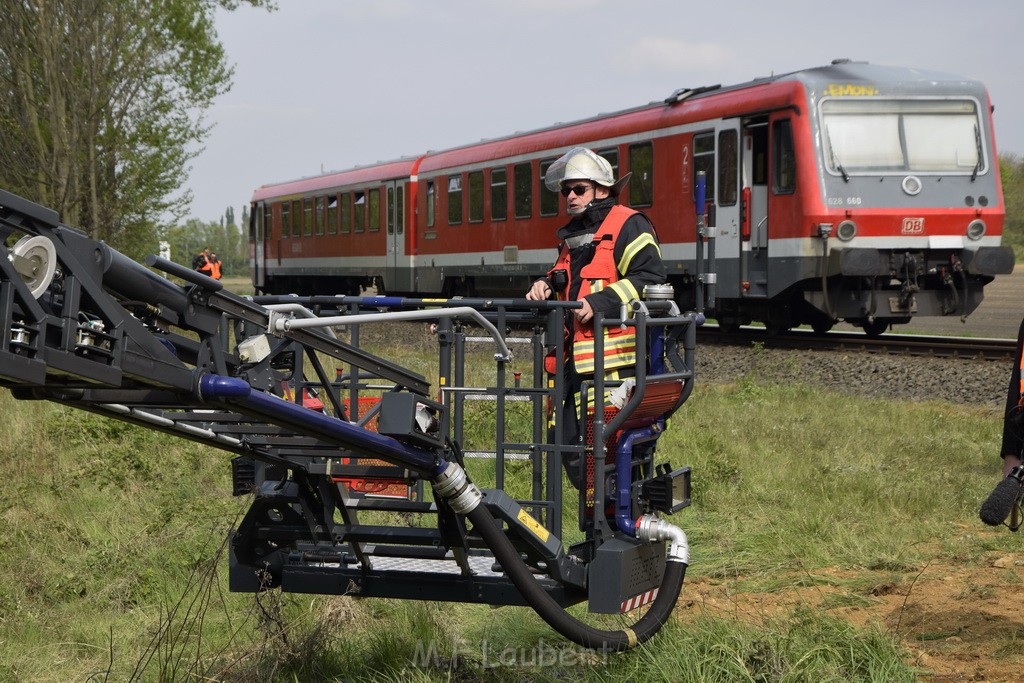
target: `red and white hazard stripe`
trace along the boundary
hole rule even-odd
[[[622,602],[620,606],[620,613],[624,613],[648,604],[656,598],[659,589],[656,588],[637,595]]]

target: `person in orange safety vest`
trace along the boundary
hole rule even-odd
[[[220,260],[215,253],[207,249],[207,256],[210,266],[210,277],[216,280],[220,280],[222,276],[221,270],[222,266]]]
[[[193,260],[192,267],[195,270],[209,277],[212,277],[213,267],[210,261],[209,255],[210,253],[209,247],[206,247],[197,254]]]
[[[640,298],[646,285],[665,283],[666,273],[654,228],[646,216],[638,211],[619,205],[616,200],[632,174],[616,180],[611,164],[603,157],[586,148],[576,147],[551,164],[544,178],[549,190],[559,191],[566,199],[570,221],[555,233],[560,242],[558,259],[546,276],[535,281],[526,294],[528,300],[544,300],[554,297],[567,301],[580,301],[583,306],[567,316],[566,339],[571,340],[571,349],[567,350],[565,368],[566,401],[560,413],[565,444],[579,444],[582,440],[578,407],[584,398],[579,395],[583,381],[595,372],[593,315],[597,311],[608,317],[618,317],[621,305]],[[647,361],[643,349],[638,360],[634,330],[604,327],[603,332],[605,381],[614,382],[634,375],[635,363]],[[582,479],[579,458],[574,456],[562,461],[571,482],[579,489]]]
[[[221,263],[218,257],[214,254],[208,246],[197,254],[193,261],[193,269],[207,276],[217,280],[221,280]]]

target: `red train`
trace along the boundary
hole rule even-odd
[[[726,328],[759,320],[777,332],[805,323],[822,332],[843,319],[875,335],[914,316],[967,315],[981,303],[985,283],[1013,268],[1013,251],[1000,245],[1004,210],[988,93],[982,83],[953,75],[839,60],[832,64],[738,84],[678,90],[663,101],[589,119],[365,167],[260,187],[252,197],[250,233],[253,283],[259,293],[351,294],[371,283],[389,294],[517,297],[555,261],[555,230],[569,220],[560,197],[546,189],[543,180],[548,165],[572,146],[588,146],[612,161],[617,177],[632,171],[632,180],[620,201],[647,214],[656,227],[672,284],[683,307],[695,306],[698,291],[709,293],[708,312]],[[708,211],[699,242],[694,188],[699,171],[706,177]],[[697,273],[699,260],[709,272]]]

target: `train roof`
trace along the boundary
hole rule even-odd
[[[734,114],[749,89],[759,88],[759,109],[782,107],[791,103],[795,90],[801,87],[814,99],[830,93],[833,87],[865,87],[875,94],[938,94],[970,92],[987,104],[987,95],[982,82],[954,74],[916,68],[870,64],[866,62],[838,59],[827,65],[757,78],[750,81],[724,86],[720,84],[678,89],[662,100],[626,109],[493,138],[419,155],[286,182],[264,185],[254,193],[252,201],[383,179],[407,177],[440,169],[567,148],[587,141],[624,135],[663,126],[682,118],[696,120]]]
[[[415,157],[404,157],[399,159],[358,166],[350,169],[330,172],[314,176],[263,185],[255,191],[251,201],[258,201],[272,197],[277,198],[294,195],[299,196],[305,193],[345,185],[350,185],[377,180],[407,178],[415,174],[423,155]]]

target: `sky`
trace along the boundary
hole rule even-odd
[[[205,115],[212,130],[191,166],[187,187],[194,197],[186,217],[215,222],[230,205],[238,217],[258,186],[457,146],[660,101],[679,88],[734,83],[826,64],[837,58],[941,71],[983,81],[995,107],[994,118],[998,152],[1024,155],[1024,3],[1019,0],[861,0],[851,3],[810,0],[740,0],[701,3],[685,0],[279,0],[276,12],[244,6],[232,12],[217,10],[216,29],[234,71],[233,86]]]

